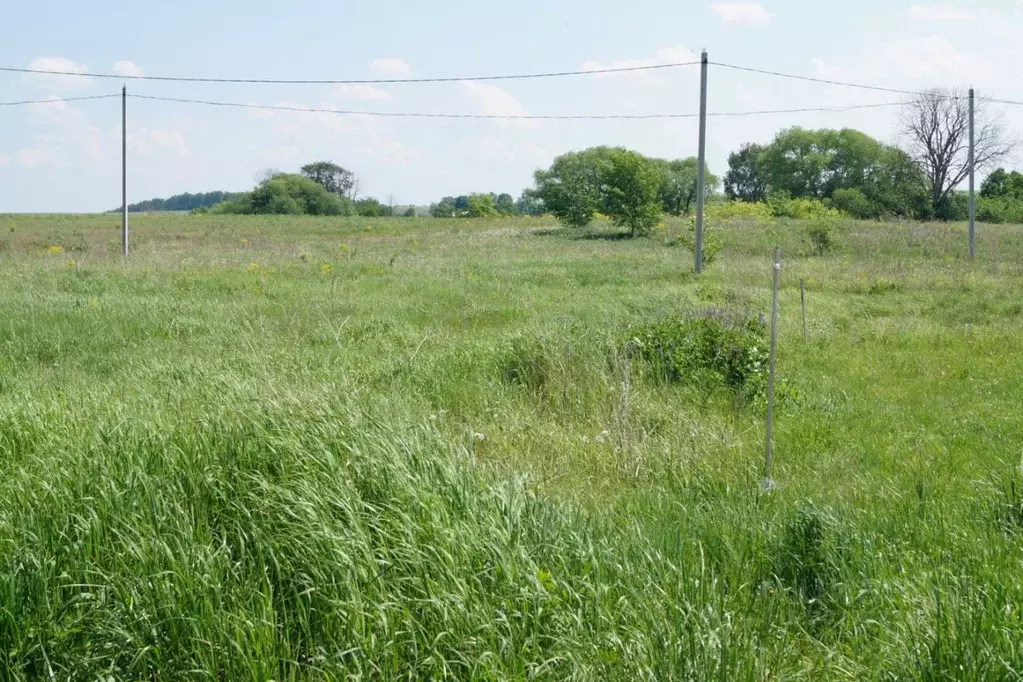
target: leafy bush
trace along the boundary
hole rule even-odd
[[[724,246],[711,222],[705,217],[702,236],[701,252],[703,265],[708,266],[714,263]],[[677,242],[695,255],[696,228],[694,216],[687,221],[687,229],[677,237]]]
[[[735,200],[708,202],[705,207],[705,218],[722,221],[727,220],[748,219],[768,221],[774,216],[770,206],[763,202],[747,202]]]
[[[365,198],[354,201],[354,210],[357,215],[364,217],[386,217],[392,215],[393,209],[389,206],[382,203],[378,200],[374,198]]]
[[[212,209],[211,213],[226,214],[262,214],[321,215],[351,215],[352,209],[351,202],[335,194],[328,192],[323,186],[308,178],[299,175],[283,174],[274,175],[262,181],[252,192],[240,195],[237,199],[219,204]]]
[[[832,249],[834,242],[834,234],[836,230],[836,221],[832,218],[821,218],[813,221],[807,228],[807,233],[813,248],[817,255],[822,256]]]
[[[839,189],[834,192],[831,198],[832,207],[854,218],[863,220],[878,219],[884,215],[884,209],[871,201],[861,190],[854,188],[849,189]]]
[[[1023,224],[1023,201],[1012,197],[977,197],[976,214],[978,222],[994,224],[1010,223],[1015,224]]]
[[[940,205],[935,212],[934,218],[943,221],[962,221],[968,219],[968,195],[964,192],[952,192]]]
[[[493,217],[498,215],[493,198],[490,194],[471,194],[468,198],[467,216],[476,218]]]
[[[789,218],[799,220],[819,220],[829,218],[836,219],[842,217],[841,212],[829,207],[818,199],[798,198],[793,199],[783,194],[774,194],[769,197],[768,202],[774,217]]]
[[[721,386],[728,389],[737,403],[744,403],[761,396],[765,392],[768,360],[765,326],[763,320],[747,311],[729,311],[712,309],[703,312],[676,314],[655,322],[639,326],[630,331],[626,345],[627,354],[643,360],[656,381],[687,383],[710,389]]]

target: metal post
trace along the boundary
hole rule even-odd
[[[695,264],[694,268],[696,273],[700,273],[702,269],[702,251],[704,216],[706,135],[708,60],[707,52],[703,50],[701,60],[700,112],[699,125],[698,169],[697,184],[697,203],[695,223],[695,245],[694,250]]]
[[[127,171],[126,167],[127,155],[126,130],[126,86],[122,86],[122,91],[122,255],[127,257],[128,251],[128,214],[127,191]]]
[[[975,105],[974,88],[969,89],[969,157],[968,161],[969,167],[969,256],[971,260],[975,258],[975,119],[974,115],[975,111]]]
[[[775,363],[777,331],[778,297],[781,268],[781,247],[775,247],[773,258],[773,292],[772,301],[769,370],[767,393],[767,406],[766,427],[764,489],[769,490],[775,486],[771,478],[773,451],[773,415],[774,393]]]
[[[805,299],[805,288],[804,281],[801,277],[800,282],[801,310],[802,312],[802,322],[803,336],[804,344],[807,340],[806,310]]]

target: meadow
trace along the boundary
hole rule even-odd
[[[467,220],[161,215],[132,215],[132,255],[120,258],[118,216],[6,216],[0,226],[0,680],[185,679],[924,680],[1023,678],[1023,359],[1023,227],[979,226],[977,260],[967,261],[964,225],[849,222],[838,227],[831,250],[817,254],[801,222],[745,220],[711,225],[723,250],[702,276],[692,274],[691,253],[673,244],[676,222],[646,238],[620,239],[607,225],[574,232],[545,219]],[[681,312],[770,310],[771,247],[783,247],[777,372],[783,386],[776,409],[774,490],[762,489],[764,406],[683,382],[653,381],[624,350],[635,327]],[[808,338],[803,341],[799,279],[806,281]]]

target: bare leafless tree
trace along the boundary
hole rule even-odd
[[[953,192],[969,175],[969,94],[960,90],[931,90],[917,96],[904,106],[901,120],[908,153],[922,169],[929,187],[932,208],[937,214]],[[1009,137],[996,112],[992,111],[982,99],[976,99],[975,104],[975,168],[981,170],[990,167],[1010,154],[1016,142]]]

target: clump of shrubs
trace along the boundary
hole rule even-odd
[[[710,390],[720,387],[726,388],[738,406],[765,395],[769,354],[764,320],[746,310],[737,311],[710,309],[702,312],[673,314],[658,321],[638,326],[630,330],[625,350],[630,357],[641,359],[649,374],[656,382],[685,383]]]
[[[835,219],[830,217],[825,217],[813,221],[807,228],[807,234],[814,252],[819,256],[823,256],[833,249],[835,241],[834,236],[837,228]]]
[[[703,228],[701,249],[702,257],[702,264],[706,266],[713,264],[724,247],[712,222],[705,218]],[[695,217],[689,217],[686,229],[677,237],[677,243],[695,254],[696,244],[696,234]]]

